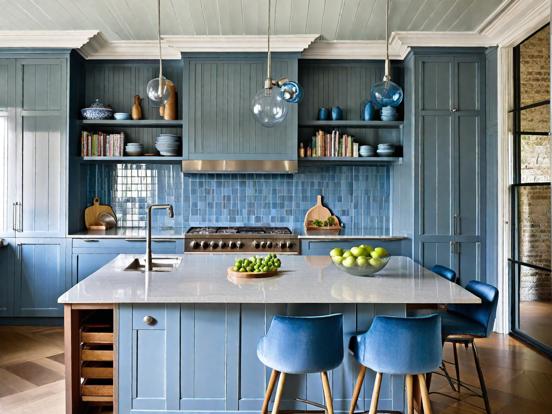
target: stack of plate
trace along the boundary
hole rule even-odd
[[[382,143],[384,144],[378,144],[377,154],[380,156],[385,157],[390,157],[394,155],[395,151],[395,146],[392,144],[388,144]]]
[[[128,156],[141,156],[143,153],[143,144],[139,143],[127,143],[125,147],[125,150]]]
[[[359,149],[359,155],[362,157],[372,157],[376,156],[376,150],[374,146],[368,145],[361,145]]]
[[[395,107],[388,106],[381,108],[381,120],[384,121],[395,121],[397,118],[397,111]]]
[[[177,156],[181,155],[180,149],[181,143],[181,137],[177,135],[165,133],[160,135],[156,138],[156,142],[155,146],[162,156]]]

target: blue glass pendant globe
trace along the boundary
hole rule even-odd
[[[376,108],[380,109],[387,106],[395,107],[399,106],[403,99],[403,91],[401,87],[395,83],[390,80],[384,80],[384,81],[374,84],[371,89],[371,99],[372,103]]]
[[[293,81],[287,81],[283,83],[280,89],[280,95],[286,102],[291,103],[298,103],[302,100],[303,96],[303,89],[297,82]]]
[[[263,89],[258,92],[252,100],[252,111],[258,121],[265,127],[272,127],[284,121],[287,115],[288,107],[288,103],[281,97],[279,89],[280,88],[274,87],[270,89]]]

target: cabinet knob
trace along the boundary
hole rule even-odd
[[[143,322],[148,325],[151,326],[155,325],[157,323],[156,319],[153,316],[147,315],[143,317]]]
[[[451,107],[451,112],[456,112],[459,110],[457,108],[453,107],[452,109]]]

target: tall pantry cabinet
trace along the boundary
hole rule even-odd
[[[0,281],[3,287],[0,297],[0,316],[17,317],[39,317],[62,316],[63,310],[56,300],[66,289],[65,239],[66,195],[66,149],[68,114],[67,72],[69,55],[56,53],[22,54],[0,55],[0,236],[2,240],[0,251]]]

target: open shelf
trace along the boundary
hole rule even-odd
[[[311,121],[307,121],[299,122],[299,128],[324,127],[339,127],[362,128],[401,128],[403,125],[403,121],[373,121],[351,120],[344,120],[334,121],[330,120],[326,121],[315,120]]]
[[[380,164],[402,163],[402,157],[308,157],[306,158],[299,158],[299,164],[307,166],[310,165],[359,165]]]
[[[95,156],[88,156],[86,157],[79,157],[82,163],[88,163],[96,162],[115,163],[113,162],[122,163],[176,163],[180,162],[184,159],[178,156],[174,157],[170,156],[132,156],[110,157],[103,156],[99,157]]]
[[[119,120],[109,119],[107,120],[82,120],[79,122],[83,125],[100,126],[110,126],[133,127],[183,127],[183,120],[169,120],[169,121],[161,119],[153,120]]]

